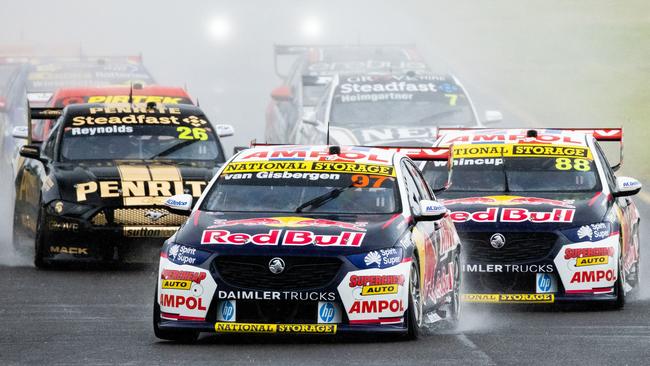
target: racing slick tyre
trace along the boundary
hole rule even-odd
[[[44,219],[42,213],[43,209],[41,208],[39,211],[35,235],[34,244],[35,242],[34,251],[34,264],[37,268],[41,269],[45,269],[50,267],[50,263],[44,259],[45,255],[45,245],[42,233],[42,230],[44,226]]]
[[[413,260],[411,262],[411,269],[409,277],[409,290],[408,307],[406,317],[406,323],[408,332],[407,335],[407,339],[414,340],[418,338],[423,332],[423,328],[424,324],[423,319],[423,307],[420,282],[419,265],[417,257],[413,256]]]
[[[460,250],[457,251],[454,261],[454,286],[453,291],[451,295],[451,303],[449,308],[450,314],[447,315],[447,321],[449,328],[453,329],[457,326],[459,321],[462,308],[462,303],[460,298],[461,284],[461,275]]]
[[[154,299],[153,322],[154,333],[156,337],[160,339],[172,341],[180,343],[193,343],[197,340],[199,336],[199,332],[189,330],[185,331],[173,330],[168,330],[160,329],[158,325],[160,321],[160,307],[157,300],[157,290]]]

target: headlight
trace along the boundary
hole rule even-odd
[[[596,241],[602,240],[610,236],[611,232],[611,226],[612,226],[610,222],[599,222],[578,227],[566,230],[562,232],[571,242],[575,242]]]
[[[399,247],[393,247],[395,248],[390,248],[374,250],[364,253],[346,256],[348,260],[357,267],[361,269],[374,268],[382,268],[380,269],[391,267],[400,263],[403,258],[403,249]]]
[[[65,216],[81,216],[85,213],[93,209],[93,206],[80,204],[66,201],[56,200],[48,204],[48,213],[56,215]]]

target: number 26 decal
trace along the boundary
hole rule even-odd
[[[183,126],[177,127],[176,131],[179,132],[178,138],[185,140],[208,140],[208,136],[204,128],[193,128]]]

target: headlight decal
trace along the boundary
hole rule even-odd
[[[403,249],[399,247],[390,248],[374,250],[364,253],[346,256],[347,258],[352,264],[361,269],[372,268],[388,268],[401,263],[403,256]]]

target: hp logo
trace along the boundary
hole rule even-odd
[[[235,309],[233,305],[230,301],[223,301],[221,304],[221,308],[220,310],[222,318],[225,321],[229,321],[233,319]]]
[[[320,320],[324,323],[330,323],[334,318],[336,310],[334,307],[332,303],[327,302],[322,304],[319,310],[319,314]]]
[[[539,275],[537,281],[538,288],[540,292],[549,292],[551,289],[551,285],[552,283],[550,275],[549,275],[545,273]]]

